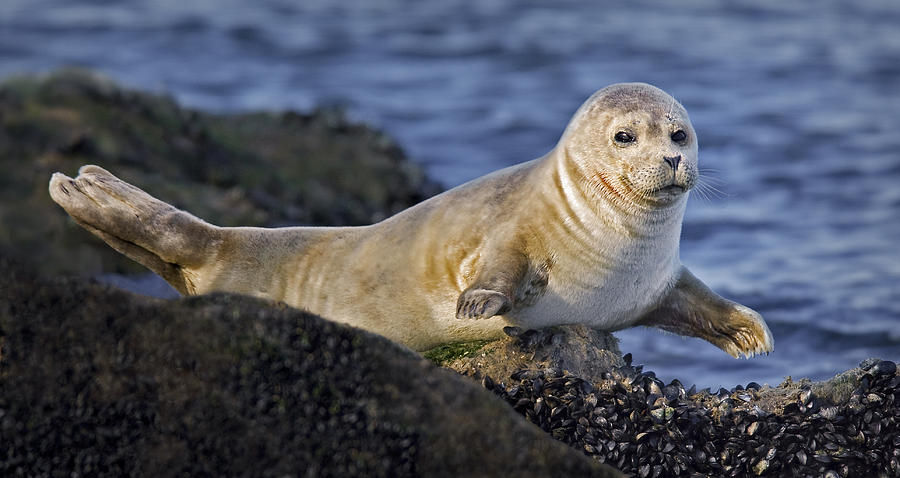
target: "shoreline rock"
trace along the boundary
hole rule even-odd
[[[871,359],[826,381],[788,378],[776,387],[751,383],[728,390],[686,389],[677,379],[666,385],[639,365],[632,365],[631,353],[621,357],[613,335],[576,325],[535,331],[515,331],[511,336],[470,350],[460,344],[461,358],[443,357],[441,364],[475,379],[553,437],[630,475],[642,478],[664,476],[828,476],[833,478],[863,476],[900,476],[900,379],[895,362]]]
[[[498,398],[449,370],[440,369],[413,352],[376,335],[325,320],[302,311],[248,297],[222,294],[174,300],[150,299],[77,279],[42,280],[0,258],[0,476],[70,475],[75,476],[444,476],[578,476],[619,477],[623,475],[560,443],[520,418]]]

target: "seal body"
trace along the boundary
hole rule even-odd
[[[576,112],[557,146],[544,157],[503,169],[440,194],[379,223],[364,227],[224,228],[213,226],[150,196],[95,166],[84,166],[75,180],[56,173],[50,183],[50,195],[78,222],[121,252],[156,271],[185,295],[225,290],[279,300],[331,319],[364,328],[420,350],[448,342],[499,337],[505,325],[532,328],[581,323],[607,331],[643,324],[706,339],[735,356],[771,351],[774,343],[766,324],[755,311],[717,296],[681,265],[678,254],[681,225],[689,191],[697,181],[697,139],[684,108],[663,91],[646,84],[615,84],[597,92]]]

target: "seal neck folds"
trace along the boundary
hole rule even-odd
[[[660,201],[642,194],[635,190],[624,176],[611,172],[599,170],[587,171],[574,161],[565,146],[560,145],[555,151],[553,160],[558,177],[555,181],[560,199],[571,206],[570,214],[593,236],[608,240],[611,232],[630,239],[652,239],[664,236],[675,236],[674,248],[677,254],[678,239],[687,199],[687,193],[673,199]]]

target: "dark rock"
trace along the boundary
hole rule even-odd
[[[593,476],[621,476],[528,424],[495,396],[454,373],[437,367],[410,351],[377,336],[277,304],[234,295],[218,295],[168,301],[147,298],[74,279],[43,281],[0,259],[0,476]]]

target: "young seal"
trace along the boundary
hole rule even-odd
[[[610,85],[591,96],[574,115],[557,146],[544,157],[503,169],[445,192],[374,225],[359,227],[222,228],[212,225],[156,199],[96,166],[83,166],[75,180],[55,172],[50,182],[50,196],[80,224],[116,249],[159,274],[183,294],[227,291],[275,299],[332,319],[370,330],[421,351],[451,341],[496,338],[507,325],[529,328],[578,323],[612,331],[636,325],[654,326],[679,334],[703,338],[736,357],[772,351],[773,337],[760,314],[716,295],[679,262],[679,237],[689,189],[697,182],[697,138],[684,108],[664,91],[645,83]]]

